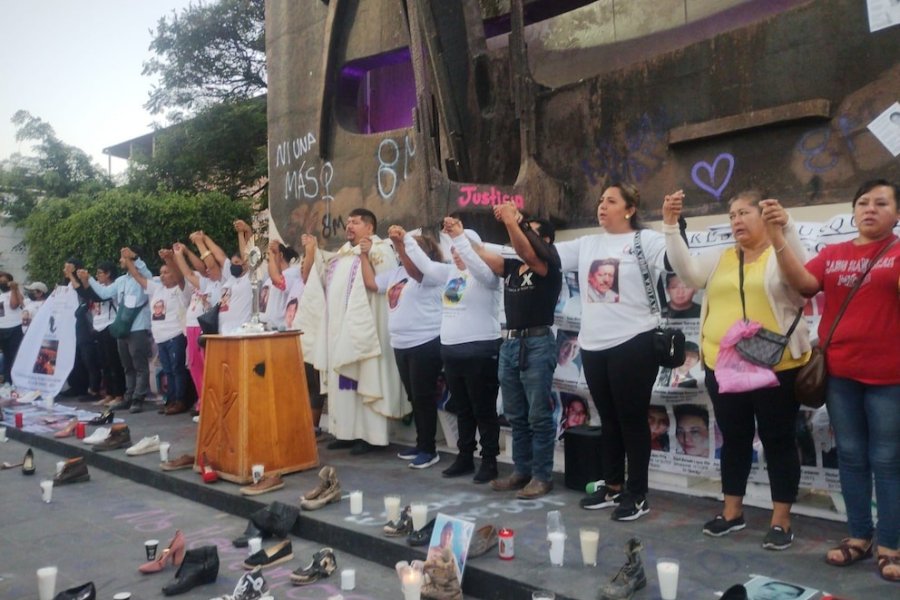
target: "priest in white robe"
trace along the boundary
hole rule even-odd
[[[355,209],[349,213],[346,225],[346,243],[335,253],[315,249],[317,268],[312,269],[307,285],[307,295],[311,286],[324,290],[325,318],[323,322],[321,312],[314,314],[316,303],[300,304],[300,323],[311,323],[318,319],[319,325],[304,329],[304,347],[312,350],[312,363],[323,375],[323,380],[328,396],[328,430],[337,438],[328,448],[352,448],[351,453],[362,454],[389,443],[389,418],[400,418],[412,410],[401,384],[389,338],[386,297],[366,291],[360,269],[360,241],[368,237],[372,242],[368,257],[377,273],[397,267],[397,259],[390,242],[375,235],[377,224],[376,215],[365,209]]]

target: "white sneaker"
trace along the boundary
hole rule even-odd
[[[159,450],[160,440],[159,435],[155,435],[150,437],[145,437],[135,444],[126,450],[126,454],[130,456],[136,456],[156,452]]]
[[[199,414],[198,416],[196,416],[192,417],[192,422],[196,424],[198,424],[200,420]]]
[[[104,427],[100,427],[91,434],[83,439],[83,443],[94,445],[106,440],[109,436],[112,429]]]

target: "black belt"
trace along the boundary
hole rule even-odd
[[[528,337],[538,337],[552,334],[552,330],[550,326],[537,326],[521,329],[510,329],[505,331],[504,338],[507,339],[523,338]]]

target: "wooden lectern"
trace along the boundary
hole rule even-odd
[[[204,452],[221,478],[243,485],[252,481],[252,464],[263,464],[267,474],[283,474],[318,467],[318,455],[300,341],[300,331],[229,336],[206,335],[206,351],[201,415],[196,444],[197,465]]]

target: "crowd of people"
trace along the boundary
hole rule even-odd
[[[802,312],[809,297],[825,292],[819,337],[824,339],[840,317],[825,353],[828,370],[827,407],[836,436],[838,463],[850,535],[825,556],[830,565],[845,566],[874,555],[882,578],[900,581],[900,333],[900,246],[893,232],[899,217],[897,184],[877,179],[862,186],[851,203],[859,236],[848,242],[827,246],[808,262],[793,221],[779,202],[752,191],[738,193],[727,205],[734,245],[717,252],[692,254],[682,231],[683,192],[665,196],[661,233],[641,224],[639,191],[624,182],[607,186],[597,204],[598,231],[557,244],[551,222],[526,217],[512,203],[494,206],[494,217],[505,227],[513,252],[494,253],[454,214],[443,219],[439,240],[392,224],[380,239],[375,214],[361,207],[348,213],[345,244],[333,253],[319,248],[314,236],[302,235],[300,253],[276,241],[268,245],[268,275],[260,290],[260,316],[274,329],[303,329],[307,379],[316,423],[327,397],[330,447],[361,455],[388,445],[390,422],[413,412],[416,447],[399,452],[410,468],[423,469],[438,463],[436,402],[442,373],[458,423],[457,454],[444,477],[472,476],[473,481],[530,500],[551,492],[554,449],[560,426],[551,401],[554,371],[580,347],[580,372],[602,422],[601,451],[602,485],[579,502],[585,510],[610,509],[613,521],[632,521],[650,512],[648,474],[651,450],[669,450],[669,416],[664,407],[650,404],[653,386],[695,387],[702,368],[721,439],[722,510],[701,529],[716,538],[745,528],[743,503],[758,436],[765,454],[773,508],[762,546],[770,550],[786,550],[795,540],[790,517],[801,479],[795,429],[800,405],[793,388],[798,371],[809,360],[812,343]],[[190,235],[196,253],[180,242],[158,252],[164,263],[154,279],[135,247],[121,250],[118,278],[112,263],[99,264],[94,278],[73,258],[64,273],[86,301],[87,337],[99,350],[89,389],[98,394],[103,380],[111,407],[139,412],[147,394],[151,346],[156,346],[167,382],[167,415],[189,410],[188,381],[201,392],[203,358],[198,317],[218,304],[220,333],[232,333],[250,318],[252,299],[247,260],[251,229],[236,221],[239,251],[230,257],[202,231]],[[789,336],[783,354],[772,369],[774,385],[737,392],[720,390],[723,373],[717,359],[732,326],[747,321]],[[669,297],[667,317],[700,319],[700,344],[687,346],[687,364],[660,372],[652,341],[661,317],[652,296],[664,287]],[[709,456],[711,426],[709,410],[685,404],[674,411],[679,453]],[[4,354],[21,340],[23,296],[8,274],[0,273],[0,344]],[[554,314],[564,279],[577,296],[581,326],[577,339],[555,335]],[[502,394],[502,413],[512,428],[513,472],[500,478],[498,392]],[[105,331],[123,308],[135,311],[129,334],[115,340]],[[566,422],[586,413],[569,405]],[[877,524],[872,514],[873,483],[878,507]],[[701,305],[693,300],[697,289],[705,289]]]

